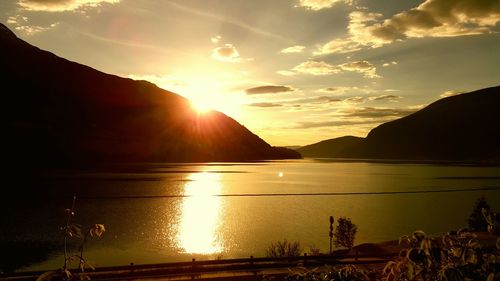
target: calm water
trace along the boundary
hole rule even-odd
[[[55,200],[43,199],[42,203],[11,206],[12,213],[4,216],[4,220],[12,219],[3,227],[0,236],[2,240],[45,243],[52,245],[46,257],[22,270],[34,270],[60,267],[62,263],[61,234],[58,228],[64,224],[64,208],[71,206],[71,194],[77,194],[75,221],[83,224],[104,223],[107,230],[103,238],[89,241],[85,254],[93,264],[98,266],[182,261],[197,259],[263,256],[266,247],[272,242],[284,239],[300,241],[306,252],[311,244],[328,252],[328,217],[348,216],[359,227],[355,243],[373,242],[394,239],[418,229],[435,234],[464,226],[476,198],[484,195],[495,211],[500,209],[500,167],[474,167],[415,164],[350,163],[307,160],[254,163],[194,165],[171,165],[163,164],[122,167],[121,172],[68,172],[58,173],[44,180],[45,187]],[[463,190],[467,191],[425,193],[420,191]]]

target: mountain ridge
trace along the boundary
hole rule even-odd
[[[384,123],[376,127],[369,132],[366,138],[355,144],[342,154],[331,154],[327,157],[340,158],[386,159],[446,161],[500,161],[500,104],[500,85],[444,98],[432,103],[420,110],[405,117]],[[319,150],[318,142],[307,146],[308,152],[301,148],[297,150],[305,157],[326,157],[327,153],[318,153],[323,147]],[[333,144],[329,148],[330,152],[338,149],[338,145]],[[335,138],[329,142],[334,143]],[[310,152],[314,150],[315,154]]]
[[[187,99],[162,89],[147,81],[137,81],[102,72],[87,66],[60,57],[31,45],[20,39],[4,25],[0,24],[0,59],[2,63],[0,70],[0,79],[2,83],[4,104],[2,126],[5,137],[3,141],[6,152],[5,159],[9,161],[45,163],[49,165],[61,165],[106,162],[189,162],[244,161],[292,158],[301,158],[295,151],[273,147],[233,119],[217,111],[201,115],[195,112]]]

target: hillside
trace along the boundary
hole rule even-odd
[[[313,144],[301,147],[296,150],[304,157],[327,158],[345,158],[352,157],[352,151],[355,151],[358,146],[362,143],[364,139],[359,137],[349,136],[345,136],[343,137],[326,140]]]
[[[60,165],[105,162],[194,162],[217,161],[241,161],[267,159],[300,158],[299,154],[291,150],[271,146],[234,120],[219,112],[197,115],[185,98],[164,90],[146,81],[136,81],[104,73],[83,65],[66,60],[46,51],[41,50],[19,39],[6,27],[0,24],[0,80],[2,89],[3,113],[2,121],[4,160],[22,163],[42,163],[46,165]]]
[[[322,142],[304,147],[297,151],[308,150],[303,156],[314,157],[333,157],[379,159],[423,160],[472,161],[500,161],[500,86],[497,86],[441,99],[418,111],[403,118],[382,124],[371,130],[365,139],[357,140],[359,144],[346,149],[346,140],[342,138]],[[337,153],[342,150],[342,154]]]

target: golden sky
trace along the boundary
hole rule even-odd
[[[1,0],[0,5],[0,20],[26,41],[58,55],[105,72],[135,79],[149,80],[161,87],[192,99],[199,107],[210,107],[223,112],[237,120],[272,145],[304,145],[335,137],[347,135],[366,136],[369,130],[381,123],[407,115],[442,97],[496,85],[500,83],[500,0],[454,0],[398,1],[350,0],[69,0]]]

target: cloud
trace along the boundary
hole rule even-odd
[[[379,95],[381,96],[370,97],[369,100],[374,101],[386,101],[395,102],[402,98],[401,96],[391,95]]]
[[[352,97],[344,99],[344,102],[347,103],[352,103],[350,104],[357,103],[361,103],[365,102],[366,99],[363,97],[355,96],[357,97]]]
[[[19,0],[18,4],[25,10],[35,11],[39,11],[58,12],[75,10],[80,8],[87,7],[96,7],[104,3],[114,4],[120,2],[120,0]]]
[[[291,92],[296,90],[292,88],[287,86],[275,85],[269,85],[267,86],[262,86],[250,88],[245,90],[245,93],[248,95],[267,94],[271,94],[287,92]]]
[[[392,61],[392,62],[385,63],[381,66],[386,67],[393,65],[397,65],[397,62],[396,61]]]
[[[299,0],[298,6],[297,4],[296,7],[304,7],[309,10],[317,11],[323,9],[332,7],[334,4],[339,3],[345,3],[349,5],[352,5],[352,0]]]
[[[318,92],[335,94],[338,95],[344,94],[347,92],[354,92],[358,93],[371,94],[375,92],[377,92],[376,91],[368,87],[362,87],[362,88],[355,86],[338,86],[336,87],[330,87],[324,88],[317,90]],[[384,91],[388,91],[390,90],[386,90]]]
[[[284,76],[294,76],[296,73],[292,71],[284,70],[279,70],[281,71],[276,71],[276,73]]]
[[[319,104],[330,103],[341,102],[342,100],[335,97],[324,96],[321,96],[317,97],[313,97],[300,99],[296,99],[287,101],[288,103],[303,104],[309,104],[307,103],[315,104]]]
[[[378,78],[382,77],[376,73],[376,67],[368,61],[355,61],[337,65],[332,65],[327,63],[323,61],[314,61],[310,60],[302,63],[294,67],[292,70],[298,72],[306,74],[317,75],[326,75],[339,73],[346,72],[356,72],[361,73],[367,78]]]
[[[423,106],[415,106],[417,107],[397,108],[381,108],[373,107],[347,108],[341,109],[336,111],[334,116],[329,117],[336,120],[318,121],[313,121],[299,122],[288,128],[291,129],[302,129],[328,127],[341,126],[366,125],[373,125],[403,117],[418,111]]]
[[[376,73],[376,67],[372,64],[367,61],[353,61],[355,62],[350,62],[339,65],[339,66],[342,70],[349,71],[353,71],[361,73],[366,77],[369,78],[378,78],[382,77],[378,75]]]
[[[296,66],[291,70],[293,70],[297,72],[314,75],[325,75],[337,73],[341,72],[341,71],[338,67],[334,66],[322,61],[306,61]]]
[[[28,18],[25,16],[18,15],[16,16],[12,16],[7,19],[6,23],[13,26],[14,29],[25,34],[25,35],[30,36],[41,32],[46,31],[57,26],[60,23],[56,22],[51,24],[47,26],[31,25],[30,26]]]
[[[286,38],[278,34],[275,34],[270,32],[248,24],[235,18],[227,17],[229,16],[225,13],[222,15],[214,14],[210,13],[205,10],[192,8],[188,5],[181,4],[171,1],[163,1],[172,7],[178,10],[189,13],[193,15],[203,17],[209,19],[214,20],[221,23],[233,25],[238,27],[246,31],[266,37],[276,39],[283,42],[290,42],[289,38]],[[180,1],[179,2],[185,3],[188,1]]]
[[[493,28],[500,22],[500,2],[496,0],[427,0],[416,7],[399,13],[385,19],[378,13],[371,13],[360,10],[351,12],[349,16],[348,33],[346,37],[334,39],[320,47],[314,54],[319,55],[334,53],[343,53],[355,51],[369,47],[374,48],[409,38],[438,37],[450,37],[483,34],[494,32]]]
[[[239,53],[235,47],[231,44],[225,44],[224,46],[215,48],[212,52],[212,57],[217,60],[221,61],[234,63],[241,62],[245,60],[252,60],[250,59],[245,59],[241,58]]]
[[[223,38],[220,36],[215,36],[210,39],[212,43],[217,43]]]
[[[439,96],[442,98],[443,98],[452,96],[460,94],[465,93],[464,91],[451,90],[447,90],[449,91],[446,91]]]
[[[290,129],[303,129],[318,128],[325,127],[344,126],[361,125],[368,124],[372,124],[379,123],[378,121],[370,120],[356,120],[358,121],[350,120],[335,120],[331,121],[311,121],[299,122],[294,125],[295,126],[290,127]]]
[[[367,107],[362,108],[348,109],[343,111],[343,117],[350,118],[357,118],[386,119],[389,117],[403,117],[408,115],[417,111],[419,109],[409,108],[385,108]]]
[[[306,47],[305,46],[297,45],[295,46],[289,47],[281,50],[280,52],[285,54],[294,53],[299,53],[303,52]]]
[[[259,102],[261,103],[255,103],[249,104],[249,106],[256,107],[268,108],[271,107],[280,107],[283,105],[275,103]]]

